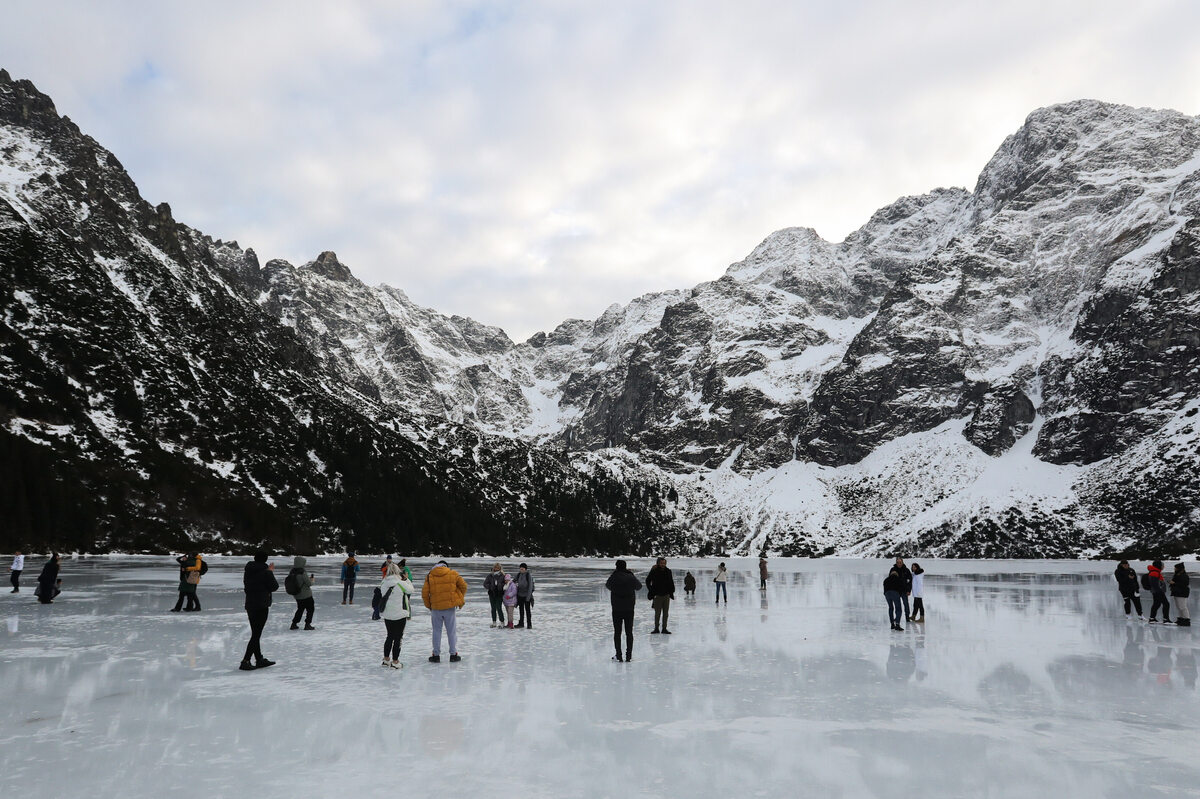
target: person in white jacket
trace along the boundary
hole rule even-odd
[[[10,582],[13,587],[11,593],[19,593],[19,583],[24,563],[24,555],[19,551],[14,553],[14,557],[11,567]]]
[[[913,600],[910,620],[914,622],[924,622],[925,618],[925,612],[923,602],[923,589],[924,571],[919,564],[914,562],[912,568],[912,584],[911,593]]]
[[[386,629],[382,666],[397,669],[401,668],[399,656],[403,634],[407,621],[411,616],[410,598],[414,591],[413,585],[404,572],[394,563],[388,563],[379,589],[386,599],[381,613]]]

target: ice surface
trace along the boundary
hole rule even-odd
[[[174,563],[158,558],[65,559],[63,596],[51,606],[36,605],[31,590],[42,559],[29,558],[22,594],[0,593],[0,795],[336,797],[423,793],[536,797],[1106,797],[1191,795],[1200,784],[1196,641],[1190,629],[1126,622],[1109,563],[926,561],[928,623],[889,632],[881,589],[882,561],[773,559],[768,591],[758,592],[753,560],[733,559],[729,607],[712,605],[712,561],[672,560],[679,591],[672,610],[672,636],[651,636],[649,603],[638,601],[634,663],[612,663],[605,560],[529,560],[537,581],[534,630],[492,630],[481,585],[486,561],[455,561],[472,587],[460,620],[462,664],[428,664],[430,616],[418,609],[405,637],[402,672],[380,669],[383,623],[368,620],[374,562],[366,560],[355,607],[339,605],[335,558],[310,559],[317,578],[315,632],[286,630],[295,602],[280,590],[264,636],[263,651],[279,665],[258,673],[235,670],[248,634],[239,582],[243,558],[217,558],[199,588],[202,614],[169,614],[177,584]],[[699,580],[698,598],[683,599],[682,576],[690,568]],[[276,560],[281,582],[291,558]],[[630,562],[641,576],[649,563]],[[419,583],[428,563],[413,568]]]

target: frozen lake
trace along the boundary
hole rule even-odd
[[[176,566],[166,558],[63,559],[64,594],[52,606],[39,606],[31,595],[43,558],[30,558],[21,594],[0,593],[0,703],[0,794],[112,797],[188,796],[321,797],[426,793],[478,797],[487,792],[525,797],[1033,797],[1196,796],[1200,791],[1197,640],[1189,628],[1126,622],[1109,563],[925,561],[927,622],[889,631],[881,585],[887,565],[879,561],[772,561],[769,589],[758,591],[754,560],[730,559],[729,606],[713,607],[713,560],[671,560],[679,592],[670,617],[673,636],[651,636],[652,614],[643,592],[638,602],[634,663],[611,663],[611,624],[605,583],[612,561],[527,559],[537,581],[533,631],[492,629],[482,579],[491,561],[452,560],[471,586],[459,623],[461,663],[428,664],[430,615],[418,607],[405,635],[401,671],[380,668],[383,623],[370,621],[369,597],[378,560],[365,558],[355,607],[341,606],[336,559],[309,559],[317,578],[315,632],[287,630],[295,600],[279,590],[263,639],[263,652],[279,664],[255,673],[236,670],[248,635],[240,579],[245,558],[215,558],[199,590],[203,613],[168,613],[176,598]],[[698,597],[684,600],[681,577],[689,569],[698,577]],[[412,562],[418,589],[429,564]],[[643,578],[651,562],[633,560],[630,568]],[[292,559],[276,558],[280,583]]]

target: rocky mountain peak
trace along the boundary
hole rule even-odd
[[[338,260],[336,253],[329,251],[322,251],[314,261],[305,264],[303,268],[334,281],[349,281],[355,278],[350,269]]]

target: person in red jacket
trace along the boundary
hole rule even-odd
[[[1169,617],[1169,601],[1167,597],[1165,584],[1162,577],[1162,561],[1156,560],[1148,567],[1145,579],[1152,594],[1153,600],[1149,616],[1149,623],[1156,623],[1157,609],[1162,606],[1164,623],[1172,623]]]

